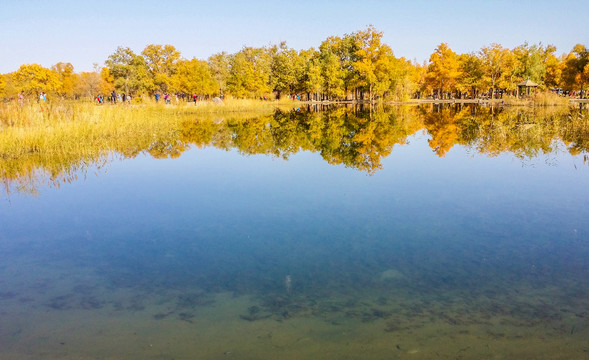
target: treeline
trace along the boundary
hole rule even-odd
[[[70,63],[58,63],[49,69],[37,64],[22,65],[16,72],[0,75],[0,97],[17,99],[19,93],[25,96],[37,96],[42,92],[62,98],[93,98],[100,94],[107,95],[114,91],[131,95],[135,99],[159,93],[197,95],[203,97],[223,95],[238,98],[275,98],[295,96],[302,100],[406,100],[431,96],[439,98],[457,98],[489,96],[498,92],[511,94],[516,91],[518,83],[528,79],[538,84],[541,89],[561,88],[580,95],[589,79],[589,51],[585,45],[578,44],[567,54],[557,55],[555,46],[525,43],[512,49],[493,43],[473,53],[457,54],[445,43],[440,44],[423,64],[394,56],[392,49],[382,41],[383,33],[370,26],[365,29],[342,37],[334,36],[323,41],[318,49],[296,50],[288,47],[286,43],[260,48],[246,47],[234,54],[218,53],[205,60],[183,58],[180,52],[173,45],[148,45],[139,55],[127,47],[120,47],[105,60],[104,67],[96,66],[95,71],[76,73]]]

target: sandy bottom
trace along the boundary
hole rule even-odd
[[[0,333],[0,358],[5,359],[278,359],[471,359],[589,359],[589,333],[587,325],[568,333],[559,333],[547,326],[520,327],[502,324],[501,319],[494,319],[487,325],[461,325],[438,320],[422,322],[418,327],[390,328],[385,318],[367,322],[359,319],[345,317],[328,319],[306,314],[284,320],[273,316],[252,321],[241,318],[257,302],[247,296],[234,297],[226,292],[209,298],[208,304],[192,308],[189,313],[176,311],[170,302],[154,297],[142,303],[142,308],[135,311],[122,310],[110,305],[97,309],[79,309],[49,310],[43,307],[25,307],[21,305],[3,306]],[[120,291],[112,296],[128,304],[133,303],[136,294]]]
[[[576,307],[561,308],[547,304],[559,289],[521,289],[503,298],[486,297],[462,299],[456,294],[424,298],[412,298],[400,291],[374,294],[367,293],[333,297],[275,294],[265,296],[235,295],[231,293],[207,293],[199,289],[123,288],[108,285],[99,275],[79,269],[72,273],[72,265],[41,267],[33,263],[16,263],[0,268],[0,360],[45,359],[319,359],[589,359],[589,318],[587,300],[580,299]]]

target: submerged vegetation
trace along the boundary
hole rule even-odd
[[[203,99],[219,96],[256,99],[293,98],[304,100],[335,101],[349,100],[362,101],[389,100],[400,101],[429,98],[442,99],[504,98],[519,94],[518,84],[527,80],[534,82],[540,90],[553,90],[556,94],[585,98],[585,90],[589,77],[589,52],[585,45],[577,44],[569,52],[558,55],[556,47],[525,43],[512,49],[506,48],[499,44],[491,44],[471,53],[459,54],[453,51],[447,43],[442,43],[435,48],[428,61],[422,64],[395,56],[392,48],[383,41],[383,33],[370,25],[366,29],[342,36],[331,36],[324,40],[317,49],[296,50],[288,47],[286,43],[259,48],[247,47],[233,54],[222,52],[211,56],[206,60],[183,58],[181,52],[171,45],[147,45],[139,55],[127,47],[120,47],[106,59],[104,68],[97,66],[94,72],[75,73],[72,64],[65,62],[57,63],[49,69],[37,64],[25,64],[12,73],[0,75],[0,99],[37,98],[43,92],[54,98],[69,99],[94,99],[98,96],[108,97],[114,92],[130,96],[135,103],[144,102],[158,94],[178,95],[182,100]]]
[[[390,154],[394,146],[405,144],[410,136],[424,130],[430,135],[429,146],[436,155],[444,157],[453,146],[462,145],[493,157],[507,151],[522,159],[530,159],[550,152],[561,146],[573,155],[589,152],[589,125],[586,111],[563,107],[485,107],[474,105],[427,104],[418,106],[385,107],[366,109],[359,107],[336,107],[321,111],[315,106],[283,101],[280,106],[273,102],[232,100],[223,105],[205,102],[198,106],[169,106],[159,105],[127,106],[96,106],[91,103],[67,102],[20,105],[10,103],[0,106],[0,175],[4,182],[6,192],[17,190],[34,193],[40,182],[50,182],[56,185],[73,180],[84,170],[96,165],[100,167],[115,157],[132,158],[140,154],[148,154],[155,158],[177,157],[191,147],[213,146],[222,149],[236,149],[245,154],[264,154],[284,158],[301,151],[317,152],[330,164],[339,164],[372,174],[382,167],[381,160]]]

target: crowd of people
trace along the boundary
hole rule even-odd
[[[174,99],[176,103],[180,102],[181,101],[190,102],[194,102],[195,104],[200,100],[204,100],[204,96],[200,96],[195,93],[191,95],[191,96],[183,92],[179,92],[174,94],[164,93],[163,98],[166,104],[170,104],[172,99]],[[163,96],[157,91],[154,95],[156,103],[159,102],[159,99]]]
[[[99,94],[95,97],[95,101],[100,104],[102,104],[106,101],[111,103],[111,104],[131,102],[131,96],[124,93],[117,93],[113,90],[110,95],[105,98],[104,96]]]
[[[583,90],[577,91],[576,90],[572,91],[568,90],[564,90],[561,88],[555,88],[549,90],[559,95],[574,98],[579,98],[583,99],[587,97],[587,91]]]
[[[196,93],[191,95],[191,96],[183,92],[179,93],[171,94],[167,93],[163,93],[163,97],[158,91],[154,95],[155,102],[158,104],[161,98],[167,104],[171,104],[173,98],[176,104],[181,101],[188,102],[194,102],[195,104],[199,101],[205,100],[206,97],[197,95]],[[106,96],[100,95],[100,94],[95,97],[95,101],[100,104],[107,102],[113,104],[131,102],[131,96],[124,93],[117,93],[113,90],[110,95]],[[223,99],[224,95],[219,98]]]

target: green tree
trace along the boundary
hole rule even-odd
[[[290,94],[294,93],[298,83],[298,78],[301,72],[299,68],[301,64],[298,60],[298,54],[295,50],[288,48],[285,42],[281,42],[279,46],[273,46],[271,49],[272,58],[271,65],[271,77],[270,82],[280,98],[283,92]]]
[[[354,89],[358,86],[357,80],[357,73],[354,69],[353,64],[356,59],[356,40],[354,35],[347,35],[342,38],[338,37],[329,37],[321,44],[319,49],[321,56],[322,70],[322,74],[324,81],[323,87],[326,92],[329,99],[346,97],[349,90]]]
[[[321,61],[322,71],[322,77],[324,82],[323,87],[327,94],[328,99],[331,99],[345,96],[344,80],[342,74],[340,70],[340,63],[338,57],[333,53],[323,53]]]
[[[306,51],[301,51],[300,57],[305,63],[304,71],[301,79],[302,83],[302,87],[307,94],[308,99],[314,98],[314,100],[320,100],[319,94],[323,89],[323,85],[324,81],[322,75],[322,69],[320,55],[321,54],[312,48]]]
[[[543,62],[543,56],[544,50],[541,45],[534,45],[530,46],[527,42],[517,47],[513,50],[514,60],[515,58],[514,74],[516,77],[517,81],[520,81],[529,79],[541,85],[544,85],[544,77],[546,72],[546,68]]]
[[[227,81],[227,91],[232,95],[239,98],[250,97],[254,98],[263,96],[270,93],[272,89],[270,85],[271,65],[271,56],[266,48],[256,48],[246,47],[239,52],[233,55],[231,59],[229,74]]]
[[[135,54],[130,48],[119,47],[105,62],[114,80],[114,84],[116,89],[130,95],[135,95],[153,91],[154,87],[153,80],[149,73],[149,69],[143,56]]]

